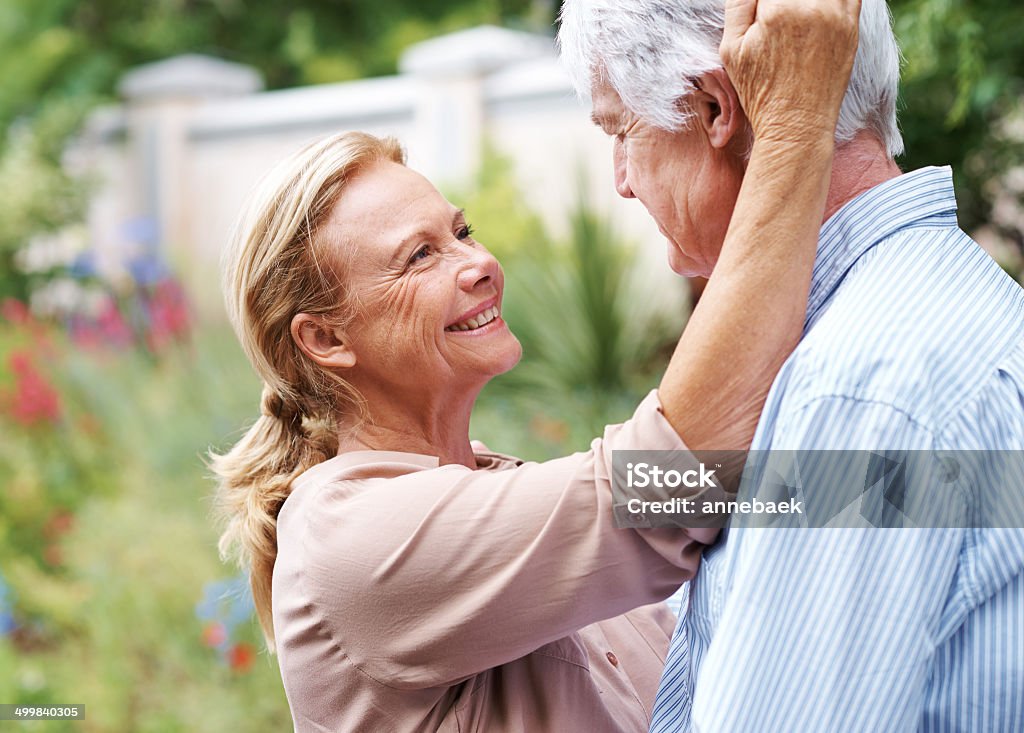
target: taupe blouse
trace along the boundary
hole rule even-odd
[[[391,731],[609,733],[645,731],[675,619],[661,601],[696,572],[702,548],[715,538],[716,530],[627,530],[613,527],[610,482],[613,449],[686,450],[650,393],[627,423],[608,427],[588,451],[542,463],[527,463],[481,449],[477,451],[477,471],[460,465],[439,466],[437,457],[406,453],[371,451],[342,454],[309,470],[297,479],[278,517],[278,554],[273,577],[272,605],[279,664],[296,731],[387,733]]]

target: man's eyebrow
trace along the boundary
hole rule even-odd
[[[617,124],[616,118],[604,111],[598,112],[593,110],[590,117],[594,125],[595,125],[607,134],[611,134]]]

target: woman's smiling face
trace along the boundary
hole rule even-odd
[[[425,177],[402,165],[385,160],[360,171],[347,185],[319,236],[338,242],[347,285],[353,296],[354,319],[343,335],[356,360],[351,376],[363,391],[385,391],[391,399],[404,396],[412,400],[449,389],[461,390],[480,389],[489,379],[511,369],[521,357],[521,347],[500,316],[504,277],[498,261],[480,244],[476,242],[461,210],[449,203]]]

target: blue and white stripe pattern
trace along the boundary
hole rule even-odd
[[[682,590],[683,609],[653,713],[652,731],[824,732],[899,731],[1007,733],[1024,731],[1024,529],[735,529],[707,552],[699,576]],[[848,203],[822,227],[804,338],[773,384],[754,442],[754,449],[1024,449],[1024,291],[958,228],[950,169],[929,167],[888,181]]]

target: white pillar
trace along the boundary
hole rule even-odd
[[[263,82],[259,73],[250,67],[200,55],[185,55],[139,67],[125,74],[118,88],[125,101],[125,113],[127,154],[131,170],[128,177],[133,181],[129,207],[141,220],[150,219],[163,253],[180,265],[190,247],[188,191],[190,184],[188,124],[195,107],[208,100],[251,94],[263,88]]]
[[[408,141],[411,165],[436,183],[459,185],[468,182],[479,166],[486,121],[485,116],[484,82],[490,74],[512,64],[554,53],[552,41],[548,37],[490,26],[482,26],[414,44],[404,52],[399,63],[400,71],[416,79],[418,87],[414,138]]]

